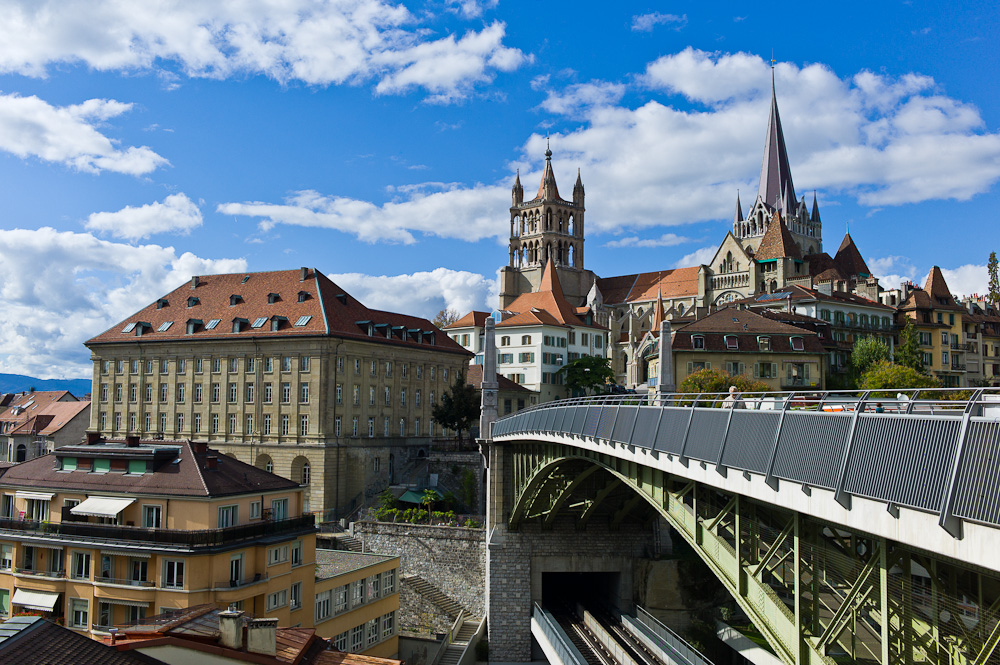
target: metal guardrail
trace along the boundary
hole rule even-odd
[[[686,660],[689,665],[714,665],[710,661],[667,626],[654,617],[650,613],[640,606],[636,606],[636,619],[639,623],[674,650],[678,655]]]
[[[537,626],[555,653],[555,660],[562,665],[587,665],[588,662],[578,649],[572,642],[550,613],[545,610],[536,602],[532,614],[532,626]],[[553,660],[550,656],[549,661]]]
[[[961,536],[961,519],[1000,528],[1000,435],[1000,389],[935,389],[882,392],[778,392],[743,394],[734,402],[726,403],[728,395],[684,393],[598,396],[549,402],[497,420],[492,429],[493,438],[512,438],[534,434],[553,434],[605,440],[714,465],[721,472],[731,469],[763,475],[773,488],[779,479],[834,491],[836,500],[849,508],[851,495],[884,502],[892,509],[902,506],[939,515],[939,524],[955,537]]]

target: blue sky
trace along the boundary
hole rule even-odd
[[[988,251],[999,249],[1000,59],[996,54],[1000,14],[987,2],[901,3],[523,3],[465,0],[396,4],[381,0],[140,3],[0,0],[0,289],[0,370],[48,378],[90,375],[84,341],[196,274],[316,266],[371,306],[431,317],[443,307],[488,309],[494,306],[496,270],[505,263],[510,189],[517,168],[529,193],[536,187],[550,135],[557,182],[568,196],[579,167],[587,193],[587,267],[604,276],[706,262],[729,227],[738,189],[746,210],[756,194],[770,90],[772,50],[777,93],[797,193],[820,198],[826,251],[835,252],[847,226],[873,269],[890,287],[906,277],[921,282],[932,265],[941,265],[955,293],[983,291]]]

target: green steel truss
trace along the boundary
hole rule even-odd
[[[606,520],[613,527],[628,518],[663,517],[693,548],[725,586],[782,659],[790,665],[848,663],[959,665],[1000,664],[1000,576],[951,560],[946,560],[884,539],[858,533],[684,479],[632,461],[559,443],[503,444],[506,492],[505,513],[511,530],[530,520],[549,526],[557,516],[572,516],[581,530],[592,520]]]

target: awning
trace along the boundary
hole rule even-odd
[[[54,495],[54,493],[44,493],[25,491],[15,491],[15,497],[19,499],[29,499],[49,501]]]
[[[114,518],[135,501],[135,498],[105,497],[92,496],[70,509],[71,513],[75,515],[79,515]]]
[[[118,599],[98,597],[94,599],[99,602],[122,606],[135,607],[148,608],[149,602],[134,601]]]
[[[52,611],[59,597],[59,593],[29,590],[16,588],[12,599],[12,603],[30,609],[48,612]]]
[[[151,553],[138,550],[102,550],[101,555],[136,558],[151,558]]]
[[[410,503],[421,505],[423,504],[423,499],[424,491],[418,492],[411,490],[406,490],[397,500],[401,502]],[[443,496],[435,490],[430,490],[436,493],[435,501],[443,499]]]

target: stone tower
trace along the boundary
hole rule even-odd
[[[818,254],[822,252],[822,227],[815,195],[811,215],[803,195],[800,201],[796,197],[777,104],[772,69],[772,96],[761,170],[758,194],[750,210],[744,219],[738,195],[733,224],[733,234],[744,248],[755,253],[760,245],[776,212],[794,239],[802,255]]]
[[[506,307],[521,294],[537,290],[546,264],[551,258],[566,299],[576,306],[584,305],[595,280],[594,274],[584,268],[584,206],[585,192],[579,172],[573,191],[572,202],[562,199],[559,194],[551,162],[552,150],[547,148],[545,167],[536,197],[524,202],[524,194],[518,173],[512,191],[512,204],[510,211],[509,265],[501,269],[500,284],[500,309]]]

